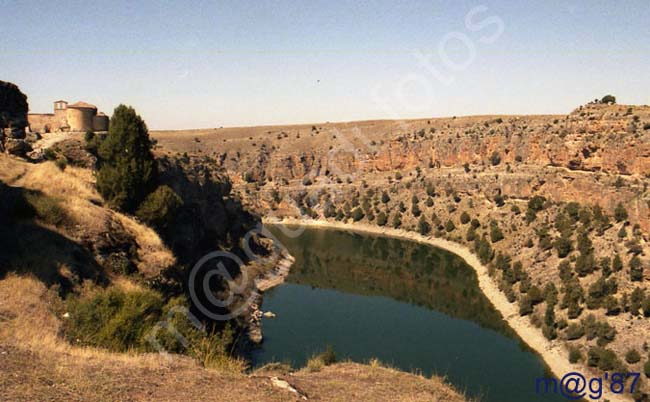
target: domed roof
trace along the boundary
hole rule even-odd
[[[97,107],[91,104],[84,102],[80,101],[75,103],[66,105],[69,108],[88,109],[97,109]]]

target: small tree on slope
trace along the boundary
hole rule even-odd
[[[157,171],[155,160],[151,151],[152,145],[145,122],[141,118],[132,107],[120,105],[115,110],[110,122],[109,134],[98,149],[101,163],[97,178],[97,186],[98,190],[111,207],[130,212],[134,211],[139,204],[153,188],[156,179]]]

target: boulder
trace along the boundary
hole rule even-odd
[[[5,140],[5,151],[10,154],[23,157],[30,151],[32,150],[31,146],[26,142],[22,139],[9,138]]]

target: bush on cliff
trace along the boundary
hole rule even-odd
[[[628,364],[633,364],[637,363],[641,360],[641,356],[637,350],[633,349],[630,349],[626,352],[625,359]]]
[[[229,352],[234,340],[234,333],[228,324],[219,332],[209,331],[195,326],[188,313],[188,304],[184,297],[171,298],[167,303],[159,292],[147,289],[126,292],[115,287],[105,289],[85,288],[81,295],[67,300],[66,308],[70,315],[63,323],[63,333],[69,341],[80,345],[102,347],[112,351],[122,352],[126,351],[184,353],[195,358],[203,366],[230,372],[240,372],[246,367],[242,360],[231,357]]]
[[[99,151],[101,163],[97,176],[97,187],[99,192],[112,207],[129,212],[133,212],[151,190],[156,180],[157,170],[155,161],[151,151],[152,145],[145,122],[131,107],[120,105],[115,110],[110,123],[109,134],[101,144]]]
[[[605,95],[601,100],[601,103],[606,104],[615,104],[616,102],[616,97],[610,94],[607,94],[609,95]]]
[[[630,280],[636,282],[644,280],[643,279],[643,267],[641,261],[638,256],[633,256],[629,263],[630,269]]]
[[[177,210],[183,203],[182,199],[168,186],[162,185],[157,188],[154,192],[150,193],[140,205],[136,213],[139,218],[148,224],[155,227],[162,228],[166,227],[171,224]]]
[[[624,206],[620,203],[618,203],[616,207],[614,212],[614,216],[617,222],[621,222],[627,220],[628,217],[628,213]]]
[[[563,235],[556,239],[553,245],[557,252],[559,258],[563,258],[567,256],[572,250],[572,243],[571,239],[567,236]]]
[[[355,222],[359,221],[364,218],[365,214],[363,212],[361,208],[357,207],[352,212],[352,217]]]
[[[385,214],[382,210],[377,216],[377,224],[380,226],[385,226],[387,222],[388,219],[386,213]]]
[[[162,296],[158,293],[150,290],[137,291],[127,293],[115,288],[110,288],[89,293],[79,298],[70,299],[67,304],[67,309],[70,315],[69,319],[64,322],[64,333],[68,339],[84,346],[97,346],[106,348],[113,351],[125,351],[131,349],[141,351],[151,350],[148,346],[145,336],[161,317],[164,304]]]
[[[421,235],[425,235],[429,234],[431,230],[431,226],[430,225],[423,216],[421,216],[418,223],[418,231]]]

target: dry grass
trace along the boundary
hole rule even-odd
[[[138,268],[145,277],[152,277],[176,262],[172,252],[168,249],[155,231],[130,217],[116,212],[102,206],[103,200],[94,187],[95,179],[91,170],[75,167],[69,167],[64,171],[59,170],[52,161],[39,164],[30,164],[22,160],[5,155],[0,155],[0,180],[9,185],[37,191],[58,199],[68,218],[67,228],[58,230],[60,234],[74,241],[96,239],[113,230],[116,223],[135,239],[138,246]]]
[[[0,158],[0,180],[12,186],[18,186],[41,191],[50,196],[61,198],[79,198],[98,203],[102,202],[101,197],[94,188],[94,179],[90,170],[72,167],[62,171],[52,162],[46,162],[38,164],[31,164],[17,158],[3,155]]]
[[[307,363],[306,368],[307,372],[318,372],[322,370],[325,366],[323,360],[316,356],[309,359]]]
[[[139,256],[138,270],[146,277],[152,277],[158,274],[162,270],[176,263],[175,255],[166,247],[158,234],[152,229],[123,214],[115,213],[115,216],[129,233],[133,235],[138,246],[138,258]]]

